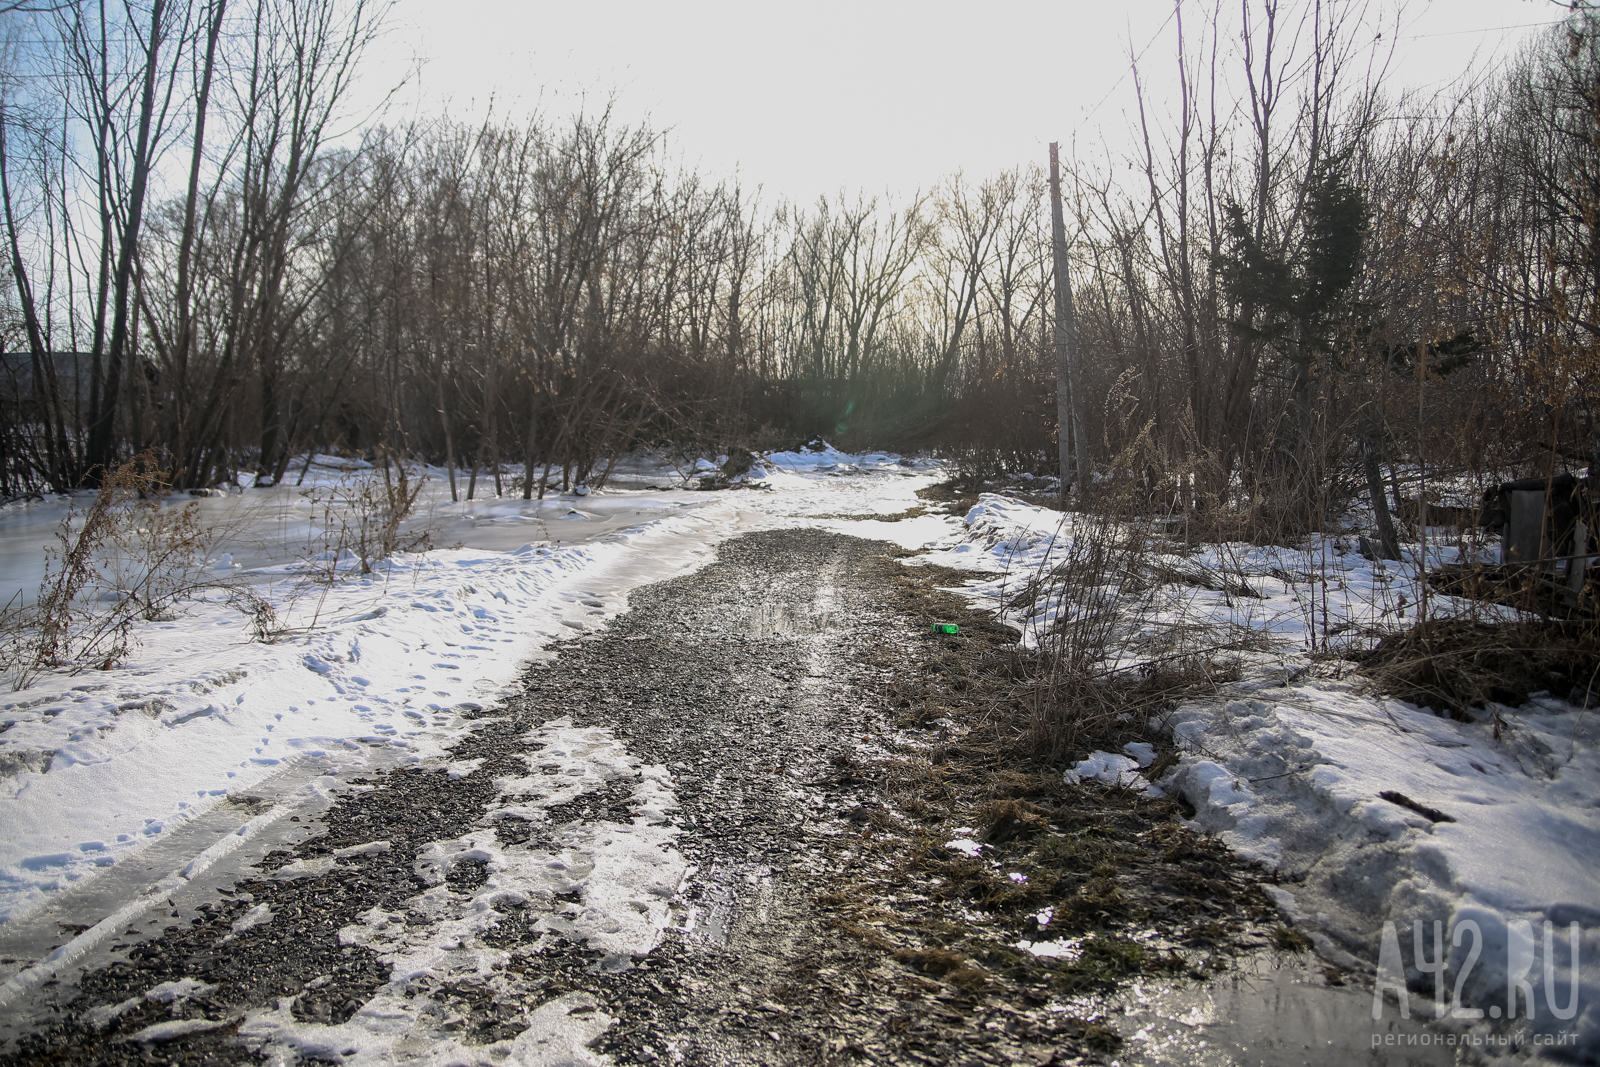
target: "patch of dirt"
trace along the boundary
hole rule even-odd
[[[953,480],[921,488],[915,492],[918,497],[933,504],[942,505],[941,509],[945,514],[962,515],[978,502],[978,493],[965,487],[959,488]]]
[[[930,513],[930,508],[923,505],[917,505],[897,513],[848,514],[840,513],[817,514],[809,517],[819,519],[859,521],[898,522]],[[943,513],[940,509],[932,509],[931,513]]]

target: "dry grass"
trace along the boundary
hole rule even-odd
[[[963,514],[978,502],[979,494],[977,490],[965,487],[959,487],[953,482],[944,482],[917,490],[916,496],[934,505],[939,505],[944,513],[955,515]]]
[[[1576,625],[1591,632],[1592,639],[1600,640],[1600,602],[1596,598],[1595,571],[1589,574],[1580,595],[1574,595],[1563,577],[1548,569],[1523,566],[1491,566],[1475,564],[1446,566],[1428,573],[1429,588],[1437,592],[1479,603],[1500,605],[1525,614]]]
[[[203,568],[215,545],[215,530],[201,525],[197,503],[175,509],[162,506],[171,482],[152,454],[144,453],[110,470],[89,505],[81,511],[73,507],[56,532],[56,544],[46,550],[46,571],[34,603],[25,607],[13,605],[0,621],[5,637],[2,668],[10,674],[14,690],[27,688],[48,668],[109,669],[124,660],[131,647],[136,623],[170,618],[179,603],[226,584]]]
[[[1091,747],[1116,749],[1127,740],[1150,740],[1171,763],[1170,745],[1151,735],[1147,720],[1166,698],[1215,675],[1182,660],[1155,671],[1097,678],[1095,710],[1061,687],[1053,692],[1041,679],[1042,656],[1017,647],[1015,632],[942,588],[971,579],[969,573],[905,566],[885,557],[879,567],[897,623],[883,627],[881,641],[854,649],[855,659],[881,682],[865,695],[898,730],[878,738],[889,752],[833,751],[814,785],[859,800],[827,842],[840,878],[812,900],[820,920],[877,965],[895,968],[882,984],[915,991],[925,1004],[961,1003],[966,1013],[1004,1012],[1029,1051],[1105,1058],[1122,1040],[1112,1019],[1094,1014],[1095,999],[1133,980],[1179,981],[1211,977],[1237,952],[1272,949],[1280,915],[1258,886],[1264,873],[1183,825],[1181,804],[1134,790],[1065,782],[1060,765]],[[1055,699],[1065,741],[1041,746],[1034,734],[1035,702]],[[1039,956],[1016,946],[1023,941],[1061,941],[1064,954]],[[1078,999],[1085,1019],[1046,1009],[1064,997]],[[947,846],[954,836],[982,843],[980,856]],[[929,634],[933,621],[959,623],[957,636]]]
[[[968,991],[973,991],[982,987],[987,979],[986,973],[961,954],[938,948],[903,948],[892,951],[895,958],[909,964],[923,973],[938,976],[958,988]]]
[[[1229,602],[1262,596],[1239,568],[1209,565],[1180,540],[1151,534],[1148,512],[1152,486],[1126,479],[1102,483],[1095,491],[1092,508],[1066,516],[1047,568],[1012,576],[1006,610],[1036,628],[1039,651],[1024,653],[1013,644],[998,653],[1015,684],[991,696],[990,713],[1015,727],[1021,746],[1030,755],[1057,763],[1099,749],[1118,751],[1131,740],[1163,744],[1146,729],[1148,719],[1170,701],[1237,678],[1237,651],[1257,648],[1265,639],[1261,633],[1226,624],[1170,619],[1174,587],[1220,592]],[[964,508],[976,500],[951,483],[922,492],[925,499],[950,499],[952,508]],[[967,584],[973,575],[953,571],[941,576],[945,585]],[[1182,472],[1150,483],[1156,487],[1191,483]],[[938,609],[954,621],[954,605],[947,600]]]
[[[371,574],[373,564],[400,551],[424,551],[432,547],[432,532],[427,528],[402,533],[402,526],[413,511],[425,480],[414,475],[404,464],[385,454],[379,472],[365,476],[346,486],[309,488],[302,494],[310,501],[314,517],[320,511],[319,533],[307,549],[308,562],[320,564],[306,569],[307,578],[327,584],[337,580],[340,561],[350,557],[358,559],[361,574]]]
[[[1033,702],[1052,698],[1039,675],[1039,657],[1016,647],[1013,632],[939,587],[963,576],[929,567],[904,568],[885,560],[883,575],[895,588],[894,607],[914,620],[906,629],[918,633],[912,661],[880,693],[884,709],[906,729],[927,731],[928,749],[868,764],[855,759],[833,758],[829,785],[874,785],[884,800],[882,817],[863,819],[853,845],[884,866],[816,902],[828,909],[836,926],[959,988],[975,986],[984,973],[990,986],[1038,983],[1069,994],[1101,992],[1134,975],[1207,974],[1234,945],[1269,944],[1276,911],[1255,886],[1259,874],[1216,843],[1184,829],[1178,804],[1131,790],[1067,784],[1059,771],[1065,758],[1136,739],[1171,747],[1147,728],[1148,714],[1185,687],[1205,683],[1205,675],[1162,673],[1098,680],[1094,710],[1057,692],[1065,742],[1037,744]],[[1018,939],[1082,938],[1084,952],[1074,959],[1044,959],[1009,947]],[[980,859],[946,847],[951,826],[969,826],[986,851]],[[922,636],[924,619],[959,622],[956,637]],[[894,660],[887,650],[862,649],[861,659],[877,666]],[[1134,935],[1155,928],[1166,948],[1152,948]],[[989,917],[981,928],[963,918],[972,908]]]
[[[1384,637],[1372,650],[1358,657],[1375,688],[1399,698],[1459,718],[1472,718],[1472,712],[1493,703],[1516,706],[1526,703],[1531,693],[1544,692],[1589,707],[1600,697],[1600,651],[1589,628],[1555,621],[1529,621],[1501,624],[1447,618],[1428,620],[1404,632]]]

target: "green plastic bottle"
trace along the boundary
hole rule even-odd
[[[954,635],[959,633],[959,625],[950,623],[937,623],[932,625],[932,632],[938,634]]]

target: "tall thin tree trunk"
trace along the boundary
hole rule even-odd
[[[528,428],[524,448],[524,481],[522,498],[529,501],[533,497],[536,462],[536,455],[538,424],[538,399],[536,391],[530,399]],[[540,495],[542,500],[542,490]]]
[[[209,96],[215,67],[216,53],[226,7],[226,0],[215,0],[211,11],[201,83],[197,98],[195,123],[183,224],[178,257],[175,299],[177,316],[171,341],[172,359],[174,418],[176,435],[172,448],[180,464],[189,455],[189,365],[196,330],[192,312],[192,262],[197,233],[197,212]],[[198,485],[203,481],[204,471],[179,471],[180,484]]]
[[[93,413],[87,451],[91,477],[97,482],[101,472],[108,470],[114,461],[116,448],[115,418],[120,399],[123,368],[129,343],[131,311],[130,291],[151,162],[151,128],[155,103],[155,85],[166,0],[154,0],[151,10],[150,29],[146,51],[137,139],[133,158],[130,188],[113,285],[114,289],[112,326],[105,373],[105,385],[99,397],[99,409]]]
[[[1363,444],[1363,464],[1380,540],[1380,557],[1391,561],[1400,559],[1398,540],[1381,475],[1378,451],[1378,434],[1374,431],[1369,433]]]

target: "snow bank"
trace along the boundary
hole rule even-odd
[[[823,441],[814,441],[815,447],[808,446],[797,449],[763,454],[763,464],[791,474],[821,473],[839,475],[862,472],[905,471],[930,471],[939,469],[939,462],[925,457],[910,458],[887,452],[873,452],[857,454],[844,453]]]
[[[1169,567],[1168,581],[1133,604],[1107,666],[1135,662],[1141,638],[1165,625],[1198,628],[1262,649],[1241,655],[1244,679],[1216,697],[1188,701],[1151,724],[1169,735],[1183,758],[1156,786],[1194,806],[1194,828],[1219,834],[1236,851],[1276,872],[1273,896],[1332,960],[1377,969],[1386,929],[1395,936],[1397,983],[1411,986],[1411,1011],[1436,1009],[1416,991],[1433,991],[1431,972],[1420,969],[1415,943],[1422,938],[1422,964],[1436,958],[1430,932],[1438,921],[1446,959],[1443,1009],[1457,1028],[1502,1026],[1511,1016],[1506,987],[1516,986],[1516,1017],[1527,1048],[1600,1048],[1600,715],[1543,694],[1522,708],[1493,707],[1469,724],[1365,692],[1352,680],[1332,677],[1307,655],[1312,646],[1347,633],[1400,628],[1415,620],[1417,596],[1415,545],[1398,564],[1366,561],[1337,538],[1317,538],[1301,549],[1216,544],[1153,561]],[[988,494],[966,516],[966,539],[923,558],[974,571],[975,583],[960,591],[997,610],[1032,645],[1046,637],[1059,607],[1028,583],[1066,558],[1083,519]],[[1138,787],[1148,752],[1095,753],[1066,771],[1068,778]],[[1431,549],[1430,566],[1456,557],[1457,547]],[[1537,1008],[1529,1021],[1526,1003],[1529,991]]]
[[[1586,1047],[1600,1047],[1600,740],[1600,717],[1547,698],[1472,724],[1456,722],[1398,701],[1364,695],[1347,683],[1321,679],[1288,686],[1268,682],[1251,698],[1182,704],[1166,720],[1186,758],[1163,786],[1195,805],[1195,824],[1287,878],[1276,894],[1285,911],[1370,961],[1379,955],[1386,923],[1395,923],[1408,971],[1417,968],[1413,927],[1420,922],[1425,946],[1436,921],[1446,941],[1455,940],[1446,999],[1461,981],[1460,1005],[1489,1008],[1507,1002],[1509,929],[1531,929],[1526,977],[1539,1008],[1532,1025],[1539,1034],[1575,1030]],[[1577,979],[1582,1018],[1566,1021],[1548,1009],[1570,1001],[1575,989],[1566,940],[1577,922],[1582,963]],[[1553,928],[1549,958],[1542,935],[1547,919]],[[1480,938],[1477,958],[1467,963],[1474,937]]]

